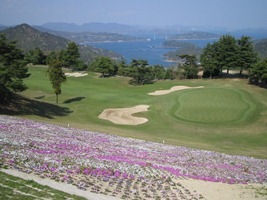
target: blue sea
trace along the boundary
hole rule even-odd
[[[166,39],[166,37],[160,36],[154,36],[150,35],[152,36],[146,36],[146,40],[142,41],[126,42],[112,42],[94,43],[87,44],[89,45],[104,49],[113,51],[118,53],[124,57],[128,63],[130,63],[132,59],[143,59],[148,61],[149,65],[161,65],[167,67],[174,66],[178,65],[175,63],[166,61],[163,56],[167,52],[175,50],[174,48],[165,48],[161,45]],[[199,47],[203,48],[208,44],[206,43],[211,43],[215,41],[216,40],[185,40],[185,42],[189,42],[194,44]]]

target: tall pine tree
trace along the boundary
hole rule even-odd
[[[49,78],[53,88],[56,95],[56,103],[58,103],[58,94],[59,96],[62,92],[61,88],[61,84],[66,81],[66,77],[62,69],[62,62],[58,60],[53,60],[50,64],[48,70]]]
[[[26,85],[23,82],[23,80],[31,75],[28,72],[28,68],[26,67],[26,63],[24,60],[24,56],[21,50],[17,48],[16,49],[15,42],[12,42],[8,41],[4,35],[0,35],[0,102],[4,102],[8,101],[11,97],[12,92],[21,92],[27,89]]]
[[[257,54],[254,50],[253,47],[253,43],[250,37],[246,36],[243,36],[238,40],[239,54],[238,62],[240,70],[240,75],[241,75],[243,70],[247,70],[251,68],[253,64],[255,64],[256,63],[258,59],[258,55]]]

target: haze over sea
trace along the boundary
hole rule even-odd
[[[161,65],[167,67],[169,67],[177,64],[172,62],[168,62],[164,57],[164,54],[170,51],[172,51],[176,49],[174,48],[165,48],[162,46],[163,42],[168,38],[166,36],[150,35],[142,36],[147,39],[143,41],[123,42],[112,42],[94,43],[90,43],[89,45],[104,49],[113,51],[118,53],[124,57],[128,63],[130,63],[132,59],[143,59],[148,61],[149,65]],[[213,39],[209,40],[184,40],[184,42],[189,42],[194,44],[199,47],[203,48],[204,47],[209,43],[216,41]]]

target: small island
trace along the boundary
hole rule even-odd
[[[206,32],[196,31],[192,31],[194,32],[190,32],[182,34],[176,35],[172,37],[172,40],[204,40],[215,39],[219,39],[220,37],[220,35],[212,33]]]

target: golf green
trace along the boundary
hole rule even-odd
[[[129,77],[121,77],[99,78],[98,74],[89,72],[87,76],[79,77],[68,77],[66,83],[62,84],[62,93],[59,97],[59,103],[55,105],[55,96],[47,75],[47,66],[35,66],[28,68],[31,75],[25,82],[29,89],[22,93],[23,98],[15,101],[8,107],[1,107],[1,114],[9,114],[41,121],[94,131],[158,142],[163,142],[170,144],[223,152],[233,154],[245,155],[266,158],[267,128],[267,90],[256,86],[250,85],[246,79],[211,79],[183,80],[165,80],[142,86],[133,86],[128,84]],[[104,110],[112,108],[131,108],[140,105],[149,105],[148,111],[133,114],[133,116],[149,119],[146,123],[138,125],[122,125],[98,118]],[[149,93],[160,90],[168,90],[175,86],[184,86],[192,89],[176,91],[164,95],[156,96],[148,95]],[[204,88],[194,88],[201,86]]]
[[[250,101],[243,96],[240,92],[234,90],[222,88],[209,88],[205,89],[191,90],[182,92],[178,99],[177,104],[173,110],[175,116],[179,119],[183,120],[197,123],[216,124],[223,124],[228,123],[235,124],[246,120],[249,115],[253,110],[253,103],[249,103]]]

